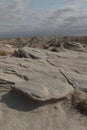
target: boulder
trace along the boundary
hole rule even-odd
[[[59,52],[59,48],[55,46],[52,46],[47,49],[50,51]]]
[[[65,42],[64,44],[64,48],[69,49],[75,51],[84,51],[85,49],[82,45],[82,44],[75,42]]]
[[[24,57],[25,58],[39,59],[45,57],[46,54],[44,53],[44,51],[42,51],[43,49],[35,49],[35,48],[30,48],[30,47],[23,47],[24,48],[18,49],[19,50],[14,52],[13,56],[19,57],[19,58],[23,58]],[[41,51],[42,51],[42,52]]]

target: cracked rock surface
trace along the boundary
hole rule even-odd
[[[59,130],[86,130],[87,128],[87,54],[86,52],[82,52],[66,50],[62,52],[63,51],[56,53],[57,52],[52,52],[42,49],[38,49],[26,47],[25,47],[21,49],[20,49],[14,53],[14,56],[6,56],[0,57],[0,129],[3,130]]]

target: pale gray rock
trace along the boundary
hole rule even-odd
[[[46,55],[43,51],[41,52],[42,49],[38,49],[26,47],[22,48],[17,50],[19,51],[15,51],[13,55],[14,56],[21,58],[24,58],[22,57],[27,58],[37,59],[46,57]]]
[[[0,129],[3,130],[39,130],[86,130],[87,128],[87,53],[85,52],[69,51],[71,50],[60,51],[59,53],[47,51],[48,50],[38,49],[25,47],[21,49],[23,50],[27,53],[29,57],[24,58],[26,57],[19,58],[20,56],[15,57],[15,56],[10,57],[10,56],[0,58]],[[29,55],[34,55],[32,56],[36,58],[33,58]],[[19,52],[18,50],[17,53]]]
[[[75,51],[84,51],[85,49],[82,45],[82,44],[75,42],[65,42],[64,45],[65,48],[68,49]]]
[[[36,80],[28,81],[30,82],[16,83],[15,85],[15,89],[21,91],[21,93],[25,94],[26,95],[30,98],[37,101],[45,101],[50,100],[61,99],[67,97],[68,94],[73,93],[73,89],[72,86],[62,80],[53,78],[50,76],[47,77],[46,75],[43,76],[42,74],[42,77],[38,77],[38,80],[34,81]]]

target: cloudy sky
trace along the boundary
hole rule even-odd
[[[31,35],[29,36],[35,35],[33,36],[40,35],[86,35],[87,33],[87,0],[0,0],[0,37],[5,36],[23,36]]]

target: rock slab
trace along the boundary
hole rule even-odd
[[[19,55],[9,56],[4,56],[0,57],[0,129],[3,130],[21,130],[59,130],[86,130],[87,128],[87,117],[86,112],[87,102],[87,53],[74,51],[66,50],[63,52],[61,51],[57,53],[48,51],[47,50],[39,49],[25,47],[21,49],[21,55],[19,50],[15,53]],[[84,110],[84,114],[83,112],[82,110]],[[25,55],[26,53],[27,57]]]

